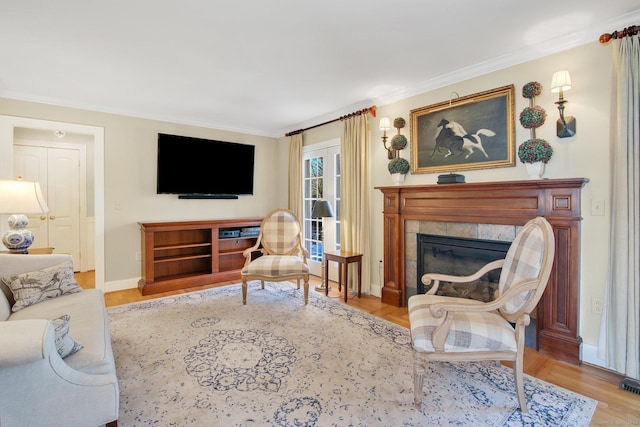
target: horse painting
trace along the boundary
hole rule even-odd
[[[482,154],[485,158],[489,159],[489,156],[482,145],[481,136],[495,136],[495,132],[488,129],[480,129],[474,134],[469,134],[458,122],[451,122],[443,118],[438,125],[440,129],[435,141],[436,141],[431,157],[432,159],[436,153],[446,150],[445,159],[455,153],[460,156],[466,153],[464,158],[468,159],[473,153],[477,151]]]

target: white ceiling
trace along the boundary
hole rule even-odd
[[[640,0],[481,0],[387,0],[115,0],[101,1],[79,0],[0,0],[0,97],[26,100],[267,136],[283,136],[285,132],[320,123],[374,104],[382,105],[435,88],[597,40],[600,34],[640,23]]]

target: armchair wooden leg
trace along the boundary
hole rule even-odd
[[[105,425],[105,427],[117,427],[118,425],[118,424],[117,420],[113,420],[115,421],[110,422]]]
[[[304,278],[304,286],[303,284],[304,290],[304,302],[306,306],[308,302],[309,283],[309,281],[307,277],[305,280]]]
[[[247,284],[246,280],[243,279],[242,282],[242,291],[243,305],[246,304],[247,292]]]
[[[524,392],[523,381],[523,361],[522,354],[519,354],[514,364],[514,373],[516,390],[521,412],[526,413],[528,412],[528,409],[526,399]]]
[[[421,358],[419,353],[416,352],[414,360],[414,403],[417,408],[421,408],[422,404],[425,369],[424,363]]]
[[[265,287],[264,280],[261,280],[261,289],[265,289]]]
[[[515,385],[521,412],[527,413],[528,409],[526,399],[524,392],[523,379],[524,345],[524,340],[525,326],[519,322],[516,326],[516,338],[518,347],[513,369],[514,373]]]

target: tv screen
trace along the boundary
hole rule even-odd
[[[157,174],[157,193],[199,196],[222,196],[253,195],[255,147],[252,145],[205,139],[158,133]]]

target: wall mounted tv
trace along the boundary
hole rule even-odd
[[[253,195],[255,146],[246,144],[228,142],[159,133],[157,148],[157,194],[178,194],[181,199],[236,199],[240,195]]]

